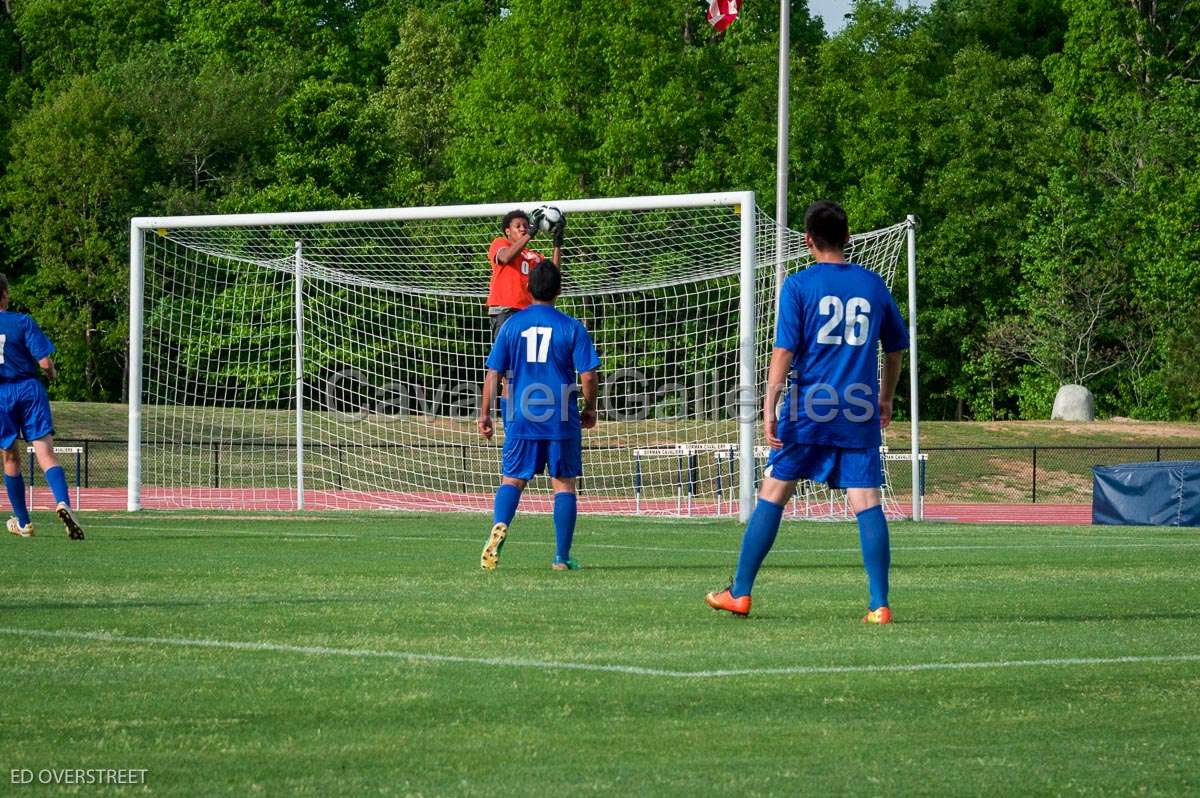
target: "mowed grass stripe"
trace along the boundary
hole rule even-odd
[[[1200,541],[1186,540],[1151,542],[1132,540],[1125,542],[1101,542],[1082,540],[1076,543],[1053,543],[953,544],[936,545],[907,543],[902,539],[893,540],[893,549],[908,551],[1038,550],[1049,549],[1194,548],[1200,547]],[[236,535],[248,538],[272,538],[276,539],[305,538],[348,540],[392,540],[428,543],[457,543],[482,545],[487,536],[481,533],[478,538],[387,534],[358,535],[354,534],[286,531],[266,532],[223,527],[219,533],[226,535]],[[584,549],[605,549],[687,554],[692,553],[737,554],[739,549],[722,549],[698,547],[674,547],[596,543],[582,539],[575,544]],[[201,539],[213,533],[192,531],[182,527],[167,527],[120,525],[105,525],[99,529],[145,531],[174,533],[178,537],[180,532],[190,532],[182,536]],[[832,554],[859,553],[859,547],[811,547],[797,548],[773,547],[772,552],[778,554]],[[509,539],[505,546],[544,546],[553,545],[551,541],[522,541]]]

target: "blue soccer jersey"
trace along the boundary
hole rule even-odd
[[[505,438],[548,440],[562,440],[580,437],[581,431],[576,375],[599,368],[600,360],[589,333],[581,322],[549,305],[534,304],[510,317],[503,325],[487,359],[487,367],[498,372],[509,380],[505,420]]]
[[[818,263],[788,278],[784,283],[778,315],[775,346],[794,352],[788,389],[780,409],[779,438],[786,442],[808,443],[860,449],[880,446],[881,437],[878,414],[879,379],[877,345],[881,342],[885,353],[906,349],[909,343],[905,324],[894,299],[881,278],[875,273],[856,264]]]
[[[0,383],[15,382],[40,376],[38,361],[56,352],[54,346],[31,317],[25,314],[8,311],[0,311]]]

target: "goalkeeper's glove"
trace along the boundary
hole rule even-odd
[[[566,224],[566,217],[565,213],[561,213],[558,221],[555,225],[553,231],[553,245],[557,248],[561,248],[563,244],[563,240]]]
[[[544,209],[540,207],[533,210],[529,218],[529,229],[528,233],[530,238],[533,238],[536,233],[540,230],[540,226],[543,218]]]

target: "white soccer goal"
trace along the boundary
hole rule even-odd
[[[528,202],[450,207],[134,219],[131,226],[131,322],[128,508],[488,510],[497,481],[501,434],[490,444],[477,434],[474,422],[490,335],[485,303],[490,272],[485,253],[504,212],[543,204]],[[801,233],[786,231],[780,248],[776,224],[755,209],[753,192],[551,202],[568,214],[561,309],[585,321],[603,358],[599,425],[586,433],[579,508],[585,512],[701,515],[748,514],[763,457],[756,449],[759,403],[774,319],[777,248],[789,271],[808,264]],[[893,282],[907,236],[913,261],[911,221],[853,238],[851,256]],[[813,517],[844,515],[844,500],[809,489],[796,505]],[[523,511],[550,510],[548,485],[535,479],[522,502]],[[548,254],[550,242],[543,236],[530,245]],[[889,498],[891,515],[907,511]]]

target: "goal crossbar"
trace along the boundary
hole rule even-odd
[[[287,225],[304,226],[310,225],[489,217],[499,217],[515,209],[528,212],[544,204],[551,204],[564,212],[660,210],[712,206],[754,206],[755,197],[753,191],[738,191],[673,195],[557,200],[548,203],[544,201],[521,201],[498,203],[403,208],[208,215],[152,217],[133,217],[131,227],[136,230],[178,229],[185,228],[271,226]]]

